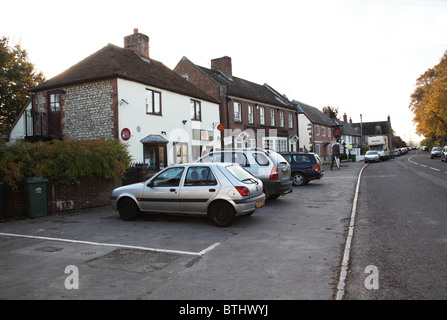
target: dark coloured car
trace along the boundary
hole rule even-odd
[[[321,160],[317,154],[313,153],[283,153],[282,156],[290,163],[291,167],[292,175],[291,173],[292,181],[294,186],[301,186],[306,184],[312,180],[320,179],[324,176],[324,171],[323,166]]]

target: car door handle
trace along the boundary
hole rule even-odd
[[[209,189],[209,192],[215,192],[217,190],[215,189]]]
[[[170,192],[176,192],[176,189],[172,188],[171,190],[170,188]]]

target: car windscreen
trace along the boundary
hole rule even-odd
[[[366,155],[375,155],[379,153],[376,151],[368,151],[367,150]]]
[[[254,177],[254,176],[240,166],[238,165],[229,165],[224,168],[229,172],[237,179],[242,182],[247,183],[257,183],[257,181]]]

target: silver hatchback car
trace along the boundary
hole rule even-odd
[[[194,163],[192,164],[181,164],[168,167],[158,173],[147,181],[117,188],[113,190],[111,197],[112,206],[119,211],[122,220],[132,220],[137,218],[140,212],[167,213],[175,213],[197,215],[207,215],[216,226],[223,227],[231,225],[237,216],[252,214],[256,209],[263,206],[265,202],[265,196],[262,181],[256,178],[239,165],[231,163]]]

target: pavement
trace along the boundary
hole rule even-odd
[[[0,223],[0,299],[12,299],[89,300],[93,299],[170,300],[333,300],[335,297],[357,179],[364,162],[348,162],[333,170],[326,163],[324,178],[302,187],[294,187],[293,193],[269,202],[250,217],[240,217],[228,228],[217,228],[205,218],[176,216],[144,215],[136,221],[126,222],[119,219],[118,213],[109,206],[68,212],[42,217]]]

